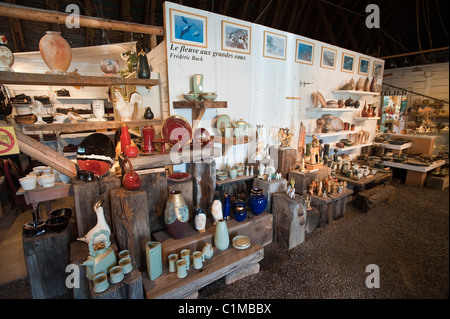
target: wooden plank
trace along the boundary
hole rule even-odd
[[[215,251],[213,257],[205,262],[203,268],[199,270],[192,268],[188,271],[187,277],[181,279],[177,277],[176,273],[172,273],[168,271],[167,266],[164,267],[162,275],[151,282],[144,274],[143,285],[144,283],[145,298],[150,299],[158,298],[159,299],[175,299],[184,298],[196,292],[205,286],[223,277],[228,274],[240,269],[248,265],[255,264],[262,260],[264,256],[264,250],[260,245],[252,243],[250,247],[244,250],[239,250],[231,246],[227,250],[221,251]]]
[[[59,24],[65,24],[68,16],[69,18],[69,13],[33,8],[22,6],[3,3],[0,3],[0,15],[6,17]],[[134,23],[91,17],[80,15],[79,18],[80,27],[88,27],[108,30],[112,30],[137,33],[152,34],[163,36],[164,34],[164,28],[159,26],[152,26]]]
[[[200,101],[174,101],[173,104],[174,109],[183,109],[188,108],[186,109],[203,108],[227,108],[227,102],[225,101],[207,101],[204,100]]]
[[[49,74],[27,73],[0,71],[0,83],[6,84],[29,85],[34,86],[38,85],[51,86],[80,86],[103,87],[126,85],[151,86],[159,85],[159,81],[154,79],[145,79],[129,78],[117,77],[95,76],[80,76],[60,74]]]
[[[141,178],[141,185],[140,189],[146,191],[147,197],[146,201],[147,205],[146,211],[149,217],[149,226],[152,232],[160,230],[165,228],[164,218],[164,211],[166,204],[168,196],[168,184],[167,179],[166,172],[163,168],[162,170],[154,172],[140,174],[139,170],[138,172]]]
[[[210,164],[203,161],[199,163],[187,163],[187,172],[191,174],[193,182],[193,202],[194,206],[199,206],[209,212],[214,198],[216,187],[216,162],[212,160]]]

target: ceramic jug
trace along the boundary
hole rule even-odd
[[[178,254],[172,254],[168,256],[169,270],[169,272],[175,272],[177,271],[176,267],[176,263],[178,259]]]
[[[170,236],[175,239],[183,238],[187,225],[189,217],[189,209],[184,200],[182,193],[180,191],[173,190],[169,194],[164,213],[164,220],[167,227],[167,231]]]
[[[196,269],[200,269],[203,267],[203,263],[205,260],[205,256],[199,251],[197,251],[193,253],[193,268]]]
[[[252,211],[253,215],[260,215],[266,209],[267,203],[267,199],[264,194],[262,189],[257,188],[253,188],[249,197],[249,206]]]
[[[160,242],[152,241],[146,243],[146,251],[147,271],[148,275],[151,280],[154,280],[159,277],[162,273],[162,263],[161,244]]]
[[[123,185],[127,190],[134,191],[139,189],[141,185],[141,179],[139,175],[135,172],[134,171],[131,163],[128,158],[125,158],[123,162],[124,163],[124,167],[125,173],[122,179],[122,183]],[[126,167],[127,163],[129,167],[129,171]]]
[[[214,244],[217,249],[222,250],[226,250],[229,246],[229,235],[227,225],[225,220],[223,219],[222,219],[217,222],[216,227],[214,239]]]

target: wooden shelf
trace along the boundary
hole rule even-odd
[[[217,179],[216,184],[218,187],[232,183],[238,182],[242,182],[253,179],[258,176],[256,175],[249,175],[251,176],[241,175],[243,176],[239,176],[233,179],[232,179],[228,177],[226,178],[228,179],[222,180]]]
[[[380,94],[380,92],[374,92],[350,90],[334,90],[333,93],[340,94],[345,94],[362,95],[368,95],[379,96]]]
[[[201,101],[174,101],[173,104],[174,109],[192,109],[192,122],[193,132],[197,129],[199,123],[207,108],[227,108],[227,101],[207,101],[203,100]]]
[[[379,117],[354,117],[354,120],[362,121],[367,120],[378,120],[381,118]]]
[[[344,130],[342,131],[337,132],[321,133],[316,133],[314,132],[306,133],[306,136],[310,136],[315,135],[319,138],[320,137],[328,137],[344,135],[352,133],[354,133],[357,131],[348,130]]]
[[[214,143],[218,143],[222,144],[222,156],[225,156],[231,147],[231,146],[236,145],[248,144],[252,141],[251,137],[247,136],[237,137],[239,138],[233,137],[227,138],[220,136],[214,136],[213,139]]]
[[[375,142],[372,144],[376,145],[380,145],[385,147],[385,148],[397,150],[401,150],[406,149],[412,147],[412,142],[406,143],[401,145],[397,145],[388,143],[379,143]]]
[[[368,146],[370,146],[374,143],[366,143],[364,144],[359,144],[351,146],[347,146],[343,148],[338,148],[334,145],[333,147],[330,147],[330,149],[333,148],[333,149],[336,148],[340,151],[344,151],[360,148]]]
[[[18,125],[23,128],[32,131],[43,131],[45,130],[63,132],[75,132],[92,130],[109,129],[115,129],[119,128],[123,124],[127,124],[128,127],[144,126],[149,125],[161,125],[161,120],[146,120],[119,121],[90,122],[68,123],[62,123],[40,124],[24,124]]]
[[[30,85],[34,86],[38,85],[55,86],[80,86],[101,87],[105,87],[121,85],[130,85],[145,86],[147,87],[159,85],[159,80],[151,79],[139,79],[118,77],[98,76],[82,76],[58,74],[20,73],[16,72],[0,71],[0,83],[4,84],[21,85]]]
[[[305,110],[313,111],[326,112],[351,112],[357,109],[353,108],[332,108],[314,107],[310,107]]]

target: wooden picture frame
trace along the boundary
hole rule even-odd
[[[170,41],[174,43],[193,46],[207,48],[207,17],[178,10],[171,8],[170,11]]]
[[[321,60],[320,67],[332,70],[335,70],[336,66],[336,62],[337,50],[330,48],[329,48],[322,46],[321,53]]]
[[[374,61],[374,65],[372,71],[372,76],[374,77],[376,74],[379,78],[382,77],[384,69],[384,62]]]
[[[341,71],[344,72],[349,73],[353,73],[354,71],[355,57],[356,56],[351,54],[343,52],[342,54]]]
[[[370,59],[361,57],[359,59],[358,74],[363,75],[368,75],[369,73]]]
[[[286,60],[286,58],[287,36],[267,31],[264,31],[264,49],[263,56],[265,57],[282,60]]]
[[[221,22],[222,28],[221,32],[222,38],[222,51],[228,51],[238,53],[251,54],[251,27],[244,25],[222,20]]]
[[[305,41],[297,38],[296,43],[295,62],[309,65],[313,65],[314,61],[314,54],[315,44],[311,42]]]

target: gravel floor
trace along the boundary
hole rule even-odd
[[[315,299],[326,298],[338,299],[357,298],[362,299],[449,298],[449,190],[439,191],[396,184],[396,200],[386,205],[378,207],[367,213],[361,213],[350,203],[347,207],[345,217],[309,234],[304,243],[288,251],[273,243],[265,247],[265,257],[260,263],[260,273],[240,280],[227,286],[222,279],[200,290],[199,298],[240,298]],[[380,271],[380,288],[366,288],[366,278],[371,274],[365,270],[368,264],[377,264]]]
[[[273,243],[265,247],[264,258],[260,263],[260,273],[225,286],[223,279],[209,285],[199,291],[199,299],[252,299],[256,298],[271,299],[346,299],[350,298],[365,299],[449,299],[449,189],[442,191],[410,187],[396,183],[396,200],[386,205],[375,208],[367,213],[362,213],[348,203],[345,217],[309,234],[304,243],[288,251]],[[28,281],[23,279],[7,285],[0,286],[0,298],[31,298]],[[378,265],[380,272],[380,288],[367,288],[365,283],[367,278],[366,267],[370,264]]]

